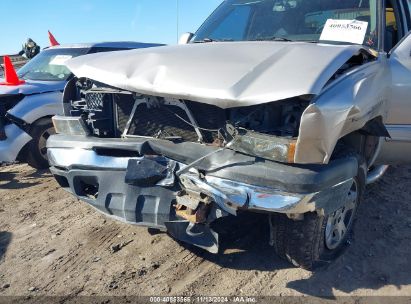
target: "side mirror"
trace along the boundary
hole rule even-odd
[[[390,52],[389,55],[395,57],[399,59],[408,59],[411,55],[411,31],[409,31],[397,44]]]
[[[189,32],[182,34],[179,40],[178,44],[188,44],[193,37],[195,35],[192,33]]]

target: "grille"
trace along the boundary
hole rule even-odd
[[[164,139],[172,137],[180,138],[185,141],[198,142],[198,136],[193,126],[184,121],[191,122],[185,110],[177,106],[169,105],[163,105],[155,107],[149,107],[144,102],[137,107],[135,115],[128,132],[129,135],[152,137]],[[219,107],[188,101],[186,101],[186,105],[194,117],[200,128],[202,128],[201,132],[205,142],[210,144],[216,141],[218,134],[217,130],[221,128],[225,125],[226,119],[225,111]],[[133,97],[120,96],[122,97],[115,101],[117,106],[117,127],[120,134],[124,131],[132,111],[134,103]],[[206,131],[208,130],[216,130],[214,131]]]
[[[133,122],[130,127],[129,134],[134,135],[153,137],[162,138],[179,137],[187,141],[198,141],[198,136],[193,127],[182,120],[183,119],[189,121],[189,118],[183,109],[175,106],[163,106],[156,108],[148,108],[146,104],[140,104],[137,108]],[[178,118],[177,115],[182,118],[182,119]]]
[[[130,116],[135,102],[132,96],[120,96],[122,97],[117,100],[116,99],[117,111],[117,128],[119,133],[122,134],[125,128]]]
[[[190,111],[193,115],[199,127],[204,128],[201,131],[203,138],[206,143],[213,143],[218,137],[218,129],[224,127],[226,120],[226,116],[225,111],[221,108],[211,105],[188,101],[185,101]],[[214,131],[207,131],[209,130],[216,130]]]
[[[99,93],[89,93],[85,95],[86,104],[88,109],[93,110],[100,110],[103,108],[104,102],[108,95],[107,94]]]

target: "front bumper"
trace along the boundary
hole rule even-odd
[[[14,124],[9,124],[4,127],[6,139],[0,141],[0,163],[8,163],[13,162],[16,160],[19,153],[26,144],[32,139],[31,136]]]
[[[48,141],[48,156],[52,172],[62,187],[107,215],[124,222],[168,230],[175,237],[213,252],[218,244],[216,234],[205,225],[194,225],[176,215],[176,198],[182,191],[208,197],[215,207],[208,217],[215,219],[228,214],[236,215],[240,211],[266,212],[270,213],[301,214],[316,211],[327,213],[337,210],[344,202],[358,168],[358,164],[356,158],[346,158],[325,166],[291,166],[255,158],[231,151],[208,147],[205,152],[203,145],[186,142],[183,148],[176,143],[173,149],[168,142],[145,139],[100,139],[92,137],[54,135]],[[129,181],[130,161],[140,165],[138,172],[148,171],[144,164],[154,153],[168,166],[167,174],[147,185],[141,186]],[[204,229],[201,233],[207,237],[190,239],[194,233],[187,233],[187,228]],[[210,153],[209,149],[215,149],[216,154],[203,158]]]

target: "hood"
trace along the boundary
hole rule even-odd
[[[66,81],[37,81],[28,80],[23,84],[14,86],[10,86],[0,85],[0,95],[12,95],[21,94],[26,95],[39,94],[49,92],[59,91],[64,89]],[[0,79],[0,83],[4,81],[1,77]]]
[[[358,45],[341,46],[295,42],[215,42],[208,43],[168,46],[148,49],[88,55],[72,59],[66,64],[77,77],[84,77],[125,90],[144,94],[190,100],[211,104],[224,108],[254,105],[310,94],[318,95],[329,80],[343,64],[363,48]]]

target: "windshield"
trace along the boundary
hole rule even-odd
[[[51,81],[63,81],[67,80],[71,73],[65,65],[65,62],[70,59],[87,53],[88,49],[79,48],[75,49],[59,49],[49,49],[43,51],[31,60],[18,71],[19,77],[26,80]]]
[[[341,43],[362,44],[376,48],[378,44],[377,37],[377,0],[251,0],[225,0],[198,30],[192,41],[197,42],[228,41],[283,40],[334,43]]]

